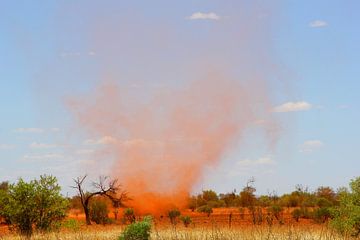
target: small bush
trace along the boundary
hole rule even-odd
[[[292,213],[291,212],[293,218],[298,222],[300,218],[309,219],[313,218],[312,214],[307,208],[301,207],[303,208],[293,210]]]
[[[63,227],[69,230],[76,231],[78,231],[80,228],[80,224],[77,220],[73,219],[69,219],[64,222],[62,224]]]
[[[277,205],[272,205],[272,206],[268,208],[268,212],[269,212],[277,219],[275,220],[279,220],[282,212],[283,210],[281,206]]]
[[[326,208],[333,206],[333,203],[327,199],[325,198],[319,198],[317,201],[317,206],[321,208],[327,207]]]
[[[126,223],[126,220],[130,222],[128,223],[134,223],[135,221],[135,216],[134,209],[130,208],[126,208],[125,210],[124,208],[124,219]]]
[[[192,220],[190,216],[181,216],[180,219],[183,223],[185,227],[187,227],[191,224]]]
[[[96,223],[97,224],[106,224],[110,223],[108,215],[109,213],[109,211],[106,203],[102,201],[98,200],[94,201],[93,201],[90,206],[90,219]]]
[[[119,240],[147,240],[150,238],[151,224],[152,220],[150,216],[146,216],[143,221],[133,223],[126,227],[122,234],[120,235]]]
[[[323,207],[321,208],[317,208],[319,209],[314,210],[313,214],[313,218],[315,222],[320,223],[325,223],[331,216],[331,214],[329,208]]]
[[[169,211],[168,214],[169,219],[170,217],[171,224],[175,225],[176,224],[176,220],[178,216],[179,217],[181,213],[180,212],[178,209],[173,209]]]
[[[291,214],[292,216],[296,221],[297,222],[298,222],[302,215],[302,213],[301,209],[297,209],[293,210]]]
[[[206,213],[208,217],[209,217],[212,212],[213,214],[213,209],[209,206],[207,205],[205,205],[200,207],[196,210],[199,212]]]

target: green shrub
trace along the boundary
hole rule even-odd
[[[69,219],[64,222],[62,224],[63,227],[69,230],[76,231],[78,231],[80,228],[80,224],[77,220],[73,219]]]
[[[171,224],[175,225],[177,223],[176,221],[177,217],[179,217],[181,213],[180,212],[178,209],[173,209],[169,211],[168,212],[168,216],[171,222]]]
[[[226,205],[224,201],[223,200],[219,200],[215,201],[211,200],[212,201],[208,201],[207,204],[209,206],[212,208],[216,208],[225,207]]]
[[[312,216],[313,214],[313,220],[318,223],[325,223],[331,216],[329,209],[330,208],[324,207],[322,207],[314,210]]]
[[[297,221],[299,221],[300,218],[309,219],[313,218],[312,214],[307,208],[303,207],[296,209],[292,211],[292,214],[291,212],[293,218]]]
[[[298,209],[294,209],[291,214],[292,216],[296,221],[297,223],[302,216],[302,210],[297,208]]]
[[[39,180],[33,180],[26,183],[22,178],[15,184],[9,185],[7,191],[1,190],[0,193],[0,205],[4,207],[0,207],[0,216],[4,217],[8,222],[12,226],[19,230],[22,235],[31,236],[33,231],[33,227],[41,231],[49,231],[57,228],[62,219],[65,218],[68,205],[68,201],[60,194],[61,188],[57,182],[56,178],[52,176],[42,175]]]
[[[97,224],[106,224],[110,223],[109,218],[108,216],[109,212],[107,205],[104,201],[98,200],[94,200],[96,201],[91,202],[90,209],[90,219],[96,223]]]
[[[209,206],[207,205],[205,205],[200,207],[196,210],[199,212],[206,213],[208,217],[209,217],[212,212],[213,214],[213,209]]]
[[[269,212],[277,219],[275,220],[279,220],[282,212],[283,210],[283,208],[281,206],[277,205],[272,205],[272,206],[268,208],[268,212]]]
[[[126,223],[126,219],[129,223],[134,223],[135,221],[135,216],[134,209],[132,208],[128,208],[124,209],[124,218]]]
[[[122,234],[120,235],[119,240],[147,240],[150,238],[151,224],[152,220],[150,216],[146,216],[143,220],[143,221],[133,223],[126,227]]]
[[[339,193],[339,206],[330,209],[332,217],[331,225],[339,232],[344,235],[348,235],[359,236],[360,234],[360,177],[358,177],[350,182],[350,187],[351,191],[344,190]]]
[[[192,220],[190,216],[181,216],[180,219],[183,223],[185,227],[187,227],[191,224]]]
[[[322,198],[322,197],[318,199],[317,202],[317,206],[321,208],[327,207],[326,208],[333,206],[333,203],[327,199],[326,198]]]

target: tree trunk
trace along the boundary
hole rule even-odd
[[[90,214],[90,212],[88,206],[84,206],[84,210],[86,219],[86,223],[87,225],[91,225]]]

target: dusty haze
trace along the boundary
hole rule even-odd
[[[136,30],[137,24],[132,25],[135,29],[123,38],[120,29],[118,32],[111,21],[100,20],[94,25],[100,25],[101,21],[106,26],[90,31],[94,38],[93,45],[97,46],[101,68],[98,87],[88,94],[72,97],[69,106],[80,126],[92,136],[106,137],[107,143],[102,152],[97,152],[97,158],[100,164],[102,158],[112,157],[112,164],[109,168],[109,175],[118,179],[133,199],[129,204],[142,213],[159,213],[171,207],[184,207],[193,186],[201,181],[205,166],[215,166],[233,145],[240,141],[245,130],[258,124],[263,129],[269,145],[273,145],[278,137],[277,124],[271,116],[271,111],[273,90],[270,81],[276,71],[271,52],[271,42],[270,25],[271,13],[253,6],[249,7],[237,17],[224,18],[213,25],[209,33],[209,40],[203,43],[199,42],[193,45],[185,38],[183,44],[175,32],[163,30],[168,26],[154,27],[152,34],[148,29],[144,32]],[[122,71],[121,63],[128,55],[128,62],[135,64],[136,71]],[[199,53],[189,60],[180,53],[187,46]],[[118,62],[117,58],[123,54],[125,58]],[[169,80],[172,70],[175,81]],[[132,36],[136,39],[133,45],[130,40]],[[194,22],[194,27],[203,27],[198,25]]]

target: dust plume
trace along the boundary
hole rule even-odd
[[[269,21],[261,8],[254,7],[236,17],[224,19],[222,23],[209,23],[214,24],[205,43],[191,38],[180,38],[172,31],[165,31],[167,26],[150,28],[148,24],[145,32],[136,28],[141,24],[126,27],[124,31],[129,34],[125,36],[108,29],[119,29],[112,26],[111,21],[104,23],[105,27],[94,30],[94,44],[102,70],[99,84],[91,94],[73,97],[69,105],[80,126],[85,129],[93,136],[106,136],[109,141],[104,147],[106,153],[110,153],[112,159],[109,174],[118,179],[133,199],[129,204],[140,213],[160,213],[173,206],[183,208],[194,185],[201,181],[205,167],[216,165],[231,147],[241,139],[245,131],[260,121],[270,144],[277,140],[276,121],[273,120],[270,112],[272,92],[269,79],[274,75],[274,66],[269,48],[270,36],[267,26]],[[166,32],[165,46],[156,40]],[[109,157],[104,153],[99,159]],[[187,52],[188,49],[194,49],[194,53]],[[168,80],[169,76],[175,80]]]
[[[81,124],[89,129],[112,139],[111,143],[106,146],[114,156],[114,164],[111,169],[111,175],[118,178],[124,187],[134,199],[131,203],[138,211],[155,213],[168,208],[174,205],[181,208],[186,204],[186,200],[193,186],[201,179],[204,167],[217,163],[228,148],[239,139],[245,130],[252,125],[266,109],[261,109],[260,103],[264,100],[262,96],[255,95],[258,89],[246,88],[239,83],[218,74],[209,74],[202,79],[192,82],[180,89],[157,90],[147,101],[132,95],[131,91],[114,83],[107,83],[98,88],[95,94],[88,98],[86,102],[81,102],[73,105]]]

